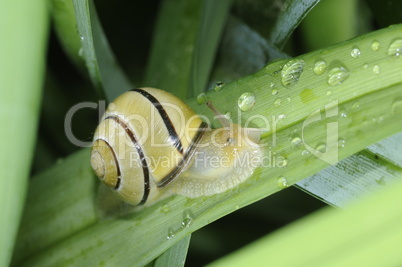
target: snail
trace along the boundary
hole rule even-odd
[[[223,126],[222,128],[212,129],[186,104],[178,98],[169,93],[159,89],[151,88],[140,88],[131,90],[121,95],[110,104],[104,114],[95,132],[90,161],[93,169],[100,181],[112,190],[123,201],[135,206],[142,205],[150,205],[173,194],[183,195],[192,198],[203,196],[209,196],[227,191],[247,179],[261,163],[262,153],[259,143],[260,133],[259,129],[247,128],[231,123],[226,117],[219,113],[211,103],[207,103],[208,107],[213,111]]]

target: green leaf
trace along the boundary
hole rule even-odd
[[[339,207],[344,207],[349,203],[355,199],[362,198],[369,194],[377,191],[381,189],[385,186],[394,184],[402,173],[400,168],[384,160],[377,159],[375,155],[365,150],[343,160],[334,166],[329,167],[312,176],[297,183],[301,189],[323,200],[327,203]]]
[[[165,0],[161,5],[154,33],[150,56],[146,73],[145,82],[146,86],[157,87],[173,93],[177,96],[183,99],[188,98],[189,73],[190,73],[197,30],[200,17],[200,13],[202,1],[200,0],[193,1]]]
[[[308,51],[317,49],[321,49],[325,47],[344,40],[354,37],[358,35],[358,19],[362,12],[357,0],[326,0],[320,2],[308,15],[301,24],[301,34],[305,43],[304,45],[307,47]]]
[[[402,133],[399,133],[381,141],[368,147],[368,150],[391,163],[402,168]]]
[[[118,64],[109,46],[100,24],[92,1],[88,0],[83,1],[79,0],[73,0],[78,29],[82,45],[82,49],[80,52],[83,56],[92,82],[100,96],[106,95],[107,99],[110,101],[124,92],[132,88],[132,86]]]
[[[371,33],[320,51],[316,51],[291,60],[281,60],[273,62],[257,73],[228,84],[220,92],[208,92],[207,95],[222,112],[230,111],[234,122],[247,127],[265,128],[269,130],[264,134],[263,147],[266,158],[263,165],[245,182],[229,191],[209,197],[190,199],[180,196],[174,196],[125,217],[102,221],[90,226],[84,222],[79,232],[72,231],[69,236],[40,252],[27,251],[25,263],[32,266],[60,264],[80,265],[91,264],[128,265],[134,264],[143,265],[151,261],[188,234],[225,215],[282,189],[316,173],[330,165],[334,160],[346,158],[367,146],[394,133],[402,130],[401,116],[402,68],[402,59],[397,55],[400,48],[398,40],[402,38],[402,24]],[[246,92],[255,94],[256,102],[251,111],[241,112],[238,107],[238,98]],[[86,186],[86,179],[94,179],[92,175],[83,174],[80,178],[80,183],[72,184],[71,192],[88,190],[90,196],[94,188]],[[203,105],[198,105],[194,98],[186,102],[200,114],[204,114],[213,121],[211,112]],[[39,225],[33,220],[23,220],[22,228],[38,229],[49,225]],[[74,156],[72,162],[89,165],[88,156],[83,153]],[[43,206],[43,201],[28,201],[27,210]],[[322,143],[327,145],[328,151],[337,152],[337,157],[327,157]],[[63,203],[72,197],[56,194],[49,199],[57,198]],[[349,144],[343,148],[334,147],[340,137]],[[316,62],[326,61],[326,70],[316,68]],[[361,55],[351,57],[353,47],[359,47]],[[58,205],[57,210],[70,209],[68,205]],[[305,147],[294,141],[297,137],[303,140]],[[65,177],[52,176],[54,180],[65,181]],[[327,131],[327,127],[333,127],[337,125],[337,131]],[[33,182],[47,179],[39,175]],[[306,154],[307,144],[314,153]],[[20,236],[26,242],[37,240]],[[342,111],[347,111],[348,117],[341,117]],[[83,214],[78,221],[88,221]],[[373,42],[378,42],[379,46],[373,46]],[[52,189],[48,186],[51,195]]]
[[[0,145],[1,149],[0,158],[0,214],[0,266],[8,266],[10,261],[18,226],[24,203],[28,177],[32,159],[38,121],[45,62],[45,52],[48,29],[48,19],[45,1],[3,1],[0,13],[0,66],[0,122],[2,126],[0,133]]]
[[[402,175],[398,175],[398,183],[378,192],[349,207],[343,213],[333,209],[326,208],[255,242],[209,265],[210,266],[243,266],[247,265],[258,266],[269,264],[273,266],[400,266],[402,262],[400,255],[400,248],[402,244],[402,212],[400,205],[402,198]]]
[[[308,13],[320,0],[294,0],[290,2],[285,10],[281,12],[271,32],[270,38],[270,42],[282,49],[287,40],[296,28]]]
[[[77,30],[77,23],[75,17],[73,4],[73,0],[50,0],[49,5],[52,17],[55,30],[61,45],[69,58],[80,71],[84,73],[85,68],[85,64],[84,60],[82,56],[82,45]]]
[[[27,196],[29,208],[26,208],[22,219],[23,223],[20,227],[17,240],[17,245],[15,249],[13,262],[15,263],[24,261],[27,257],[45,250],[59,241],[67,238],[73,233],[79,232],[97,222],[96,210],[94,204],[98,184],[93,175],[93,171],[88,163],[89,153],[89,149],[84,149],[65,159],[61,160],[51,168],[37,176],[33,177]]]
[[[370,193],[380,190],[383,187],[395,183],[396,177],[399,173],[398,169],[402,168],[402,154],[399,152],[402,151],[402,133],[392,136],[370,146],[366,149],[338,163],[334,166],[329,167],[316,174],[297,183],[300,189],[309,193],[331,205],[343,207],[352,200],[361,198]],[[341,146],[347,145],[344,141]]]
[[[271,44],[254,30],[233,16],[230,16],[221,42],[222,43],[219,50],[216,66],[212,75],[212,80],[220,81],[226,83],[254,73],[258,71],[265,66],[269,62],[281,58],[288,58],[289,56],[285,53],[279,50]]]
[[[189,236],[184,237],[168,250],[165,252],[155,260],[153,267],[175,266],[184,266],[185,261],[190,241],[191,235],[187,235]]]
[[[219,1],[209,0],[203,0],[202,5],[199,26],[196,37],[189,84],[189,91],[192,93],[187,97],[194,97],[206,90],[207,84],[213,65],[216,53],[222,34],[223,29],[226,23],[227,16],[231,5],[232,0],[223,0]]]

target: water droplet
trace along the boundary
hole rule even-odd
[[[338,147],[340,148],[344,148],[346,144],[346,141],[343,139],[339,139],[338,142]]]
[[[356,47],[352,49],[350,54],[352,54],[350,55],[354,58],[358,58],[361,54],[361,51]]]
[[[378,51],[380,48],[380,43],[377,41],[373,41],[371,45],[372,52],[373,51]]]
[[[191,217],[186,217],[181,223],[182,228],[186,228],[190,226],[192,222],[193,221]]]
[[[171,228],[169,228],[167,238],[169,240],[173,239],[175,237],[175,233],[173,229]]]
[[[290,186],[286,178],[282,176],[278,178],[277,183],[277,184],[280,189],[284,189],[289,187]]]
[[[287,118],[286,117],[286,115],[285,114],[282,114],[278,115],[278,120],[283,119]]]
[[[282,156],[281,163],[281,167],[286,167],[287,166],[289,162],[287,158],[283,157]]]
[[[325,153],[327,148],[326,149],[326,145],[324,144],[320,144],[316,147],[316,151],[321,153]]]
[[[367,69],[368,68],[368,64],[364,64],[363,67],[363,69]]]
[[[348,116],[347,112],[345,110],[341,110],[340,113],[340,117],[345,118]]]
[[[272,89],[272,95],[276,95],[280,92],[279,91],[278,89]]]
[[[78,55],[79,57],[83,57],[84,51],[83,47],[80,47],[79,52],[78,50]]]
[[[292,138],[291,143],[294,145],[299,145],[301,142],[302,141],[300,137],[297,136],[297,137]]]
[[[208,98],[206,94],[204,93],[202,93],[198,95],[197,98],[197,103],[201,105],[201,104],[205,104],[208,100]]]
[[[281,78],[282,85],[286,87],[290,87],[294,85],[298,82],[299,79],[301,74],[302,74],[305,63],[303,60],[291,60],[285,64],[282,69],[281,74],[282,80]]]
[[[274,105],[275,107],[279,107],[281,104],[282,100],[279,98],[274,101]]]
[[[358,103],[357,101],[353,103],[351,107],[352,112],[353,111],[356,110],[360,107],[359,101]]]
[[[332,86],[338,85],[345,81],[348,77],[350,73],[349,72],[346,68],[342,67],[338,67],[331,69],[328,73],[328,84]]]
[[[271,81],[269,85],[270,87],[271,88],[272,88],[276,85],[272,82]]]
[[[302,156],[305,156],[310,154],[310,152],[306,150],[303,150],[301,153]]]
[[[319,75],[323,74],[326,70],[327,67],[326,62],[321,60],[321,61],[316,62],[314,68],[314,73],[318,75]]]
[[[387,53],[389,56],[400,57],[402,53],[402,39],[395,39],[390,45],[388,49],[388,53]]]
[[[256,100],[256,98],[254,94],[250,92],[246,92],[241,95],[238,100],[238,104],[239,108],[243,111],[248,111],[252,109],[255,104]]]
[[[161,209],[161,210],[163,213],[167,213],[170,212],[170,206],[168,204],[164,204]]]
[[[397,99],[392,105],[391,108],[391,112],[395,115],[401,113],[402,113],[402,100]]]
[[[374,74],[379,74],[380,72],[380,67],[378,65],[374,65],[373,68],[373,70],[372,70]]]
[[[326,95],[328,96],[332,94],[332,92],[331,91],[327,91]]]
[[[214,91],[218,92],[221,91],[224,86],[224,83],[220,81],[215,84]]]
[[[80,40],[83,41],[85,39],[84,36],[80,36]]]
[[[289,103],[291,101],[291,97],[287,97],[286,99]]]

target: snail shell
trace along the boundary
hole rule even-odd
[[[258,144],[260,133],[259,129],[246,129],[228,122],[221,118],[225,127],[213,130],[188,106],[178,98],[162,90],[151,88],[142,88],[129,91],[121,95],[111,103],[102,118],[95,132],[91,156],[91,165],[99,179],[124,201],[133,205],[148,205],[173,194],[180,194],[192,198],[220,193],[234,187],[249,177],[261,162],[262,154],[261,149]]]

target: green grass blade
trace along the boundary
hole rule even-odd
[[[98,19],[97,17],[95,8],[91,0],[79,1],[81,0],[73,0],[75,14],[77,22],[78,30],[82,44],[82,48],[81,52],[85,60],[88,71],[92,82],[97,90],[100,96],[106,95],[106,98],[110,101],[119,95],[132,87],[132,86],[115,59],[114,55],[109,46]]]
[[[364,150],[343,160],[334,166],[329,167],[312,176],[297,183],[298,186],[304,191],[306,191],[318,198],[323,200],[327,203],[339,207],[344,207],[353,200],[361,198],[369,194],[377,191],[381,189],[385,186],[394,184],[402,173],[401,168],[394,165],[384,160],[380,159],[368,151]]]
[[[398,177],[398,183],[379,192],[360,202],[348,207],[345,211],[341,212],[328,208],[320,211],[257,241],[238,251],[213,263],[209,266],[243,266],[247,265],[258,266],[269,264],[273,266],[400,266],[402,262],[400,255],[400,249],[402,245],[402,211],[399,206],[402,201],[402,174]]]
[[[357,0],[326,0],[320,2],[308,15],[301,23],[301,33],[306,47],[308,51],[313,50],[320,49],[341,41],[354,37],[358,35],[357,25],[358,17],[362,14]],[[329,23],[321,23],[324,21]]]
[[[177,96],[183,98],[188,98],[189,73],[190,73],[194,49],[195,38],[197,31],[200,16],[201,4],[201,0],[192,1],[166,0],[161,5],[155,30],[144,84],[147,86],[157,87],[173,93]]]
[[[368,147],[368,150],[391,163],[402,168],[402,133],[399,133],[381,141]]]
[[[168,250],[165,252],[155,260],[153,267],[175,266],[184,266],[185,261],[190,241],[191,235],[187,235],[189,236],[184,237]]]
[[[18,226],[24,203],[28,177],[32,159],[37,128],[44,70],[48,27],[48,16],[45,1],[3,1],[0,13],[0,66],[0,122],[2,126],[0,133],[0,145],[1,149],[0,156],[0,207],[1,211],[0,222],[0,266],[8,266],[10,261]]]
[[[85,73],[85,62],[82,56],[82,46],[79,35],[77,31],[77,24],[74,12],[73,2],[70,0],[50,0],[49,5],[51,13],[56,34],[61,45],[63,49],[70,59],[79,70],[83,73]]]
[[[282,48],[290,36],[296,28],[308,13],[320,0],[293,0],[288,3],[288,7],[280,14],[272,30],[270,37],[270,42],[277,46],[277,47]]]
[[[402,68],[402,59],[393,55],[399,47],[395,40],[402,38],[402,24],[374,32],[320,51],[316,51],[291,60],[292,63],[304,61],[304,66],[298,81],[290,88],[282,85],[288,85],[287,73],[283,66],[290,63],[288,59],[273,62],[257,73],[228,84],[219,92],[208,92],[207,95],[222,112],[230,111],[234,122],[247,126],[247,119],[251,120],[248,126],[267,128],[266,119],[273,119],[263,141],[271,145],[263,147],[267,157],[263,168],[258,169],[247,181],[235,188],[224,193],[209,197],[190,199],[180,196],[175,196],[126,217],[100,222],[77,233],[71,233],[70,237],[39,253],[26,252],[31,256],[24,263],[33,266],[39,266],[65,263],[73,265],[98,264],[106,263],[111,265],[136,264],[143,265],[148,263],[188,234],[223,216],[280,190],[316,173],[330,165],[322,156],[318,157],[304,153],[305,148],[293,140],[297,137],[304,139],[304,144],[315,148],[326,142],[327,136],[333,139],[337,134],[350,145],[335,149],[340,160],[357,152],[377,141],[402,130],[401,116]],[[238,98],[245,92],[255,93],[256,103],[250,111],[242,112],[238,109]],[[349,71],[349,76],[340,84],[330,86],[333,69],[341,65]],[[187,101],[198,113],[207,115],[213,122],[211,112],[203,105],[197,105],[195,98]],[[320,75],[314,72],[316,61],[327,61],[327,69]],[[356,58],[351,56],[351,51],[356,45],[362,53]],[[88,158],[83,153],[77,160],[89,165]],[[338,131],[327,131],[327,125],[337,124]],[[92,188],[85,188],[83,182],[73,186],[91,192]],[[380,49],[372,49],[373,40],[380,44]],[[26,209],[32,209],[41,202],[28,201],[33,204]],[[377,64],[381,71],[377,74],[373,73],[373,68]],[[91,174],[80,179],[94,179]],[[343,110],[349,114],[346,118],[341,115]],[[32,222],[26,220],[22,223],[28,225]],[[320,121],[310,122],[322,116]],[[30,229],[34,229],[40,225],[32,225]],[[381,120],[371,120],[380,116]],[[278,90],[274,95],[271,90]],[[54,195],[61,198],[66,196]],[[61,178],[51,177],[56,180]]]
[[[343,207],[352,200],[363,197],[363,196],[380,189],[386,185],[395,183],[395,175],[398,174],[398,169],[402,168],[402,134],[399,133],[370,146],[366,149],[318,173],[297,183],[302,190],[334,206]]]
[[[27,198],[29,208],[26,208],[22,219],[23,223],[20,227],[17,240],[17,245],[14,252],[13,263],[22,262],[32,254],[37,254],[61,240],[66,238],[73,233],[78,232],[95,223],[97,220],[94,207],[95,195],[97,191],[98,182],[94,179],[92,170],[87,161],[90,155],[88,149],[84,149],[59,162],[51,168],[33,178]],[[42,203],[39,205],[32,205],[29,203]],[[44,190],[44,188],[51,188],[51,190]],[[77,187],[73,185],[81,185]]]
[[[202,3],[201,13],[199,25],[196,37],[189,84],[190,95],[187,97],[194,97],[206,90],[207,84],[214,62],[215,56],[222,34],[223,29],[226,23],[228,13],[231,6],[232,0],[223,0],[219,1],[209,0],[204,0]]]
[[[205,32],[209,33],[210,28],[205,29],[207,19],[211,19],[211,8],[215,5],[209,1],[201,1],[202,5],[197,1],[178,2],[176,1],[165,1],[161,8],[151,54],[151,58],[149,64],[146,76],[147,86],[151,86],[159,87],[172,92],[178,96],[183,98],[191,96],[191,91],[186,83],[194,70],[202,67],[207,69],[207,75],[197,76],[197,81],[205,85],[207,81],[210,68],[213,62],[214,51],[209,51],[218,45],[219,37],[221,33],[221,29],[217,31],[213,28],[213,35],[207,40],[213,44],[212,48],[202,46],[205,37]],[[184,247],[179,244],[189,242],[190,236],[185,239],[187,240],[180,241],[156,260],[156,264],[163,264],[166,260],[179,258],[184,255],[183,263],[187,252],[188,244]],[[201,23],[200,29],[201,35],[197,37],[198,41],[194,41],[196,37],[191,34],[184,35],[177,27],[188,33],[192,28],[196,26]],[[210,60],[206,62],[202,60],[196,63],[194,62],[200,53],[209,54]],[[197,14],[188,19],[189,23],[183,24],[182,21],[183,16],[189,16],[189,12],[193,13],[200,12],[201,8],[202,15]],[[219,7],[225,6],[227,1],[215,3]],[[223,25],[224,21],[218,19],[218,23]],[[195,49],[188,49],[188,47],[193,47],[196,42]],[[175,73],[172,73],[172,67],[176,68]],[[192,65],[187,68],[186,62]],[[223,13],[219,8],[217,13]],[[201,17],[202,22],[197,21]],[[185,47],[185,49],[180,49],[180,47]],[[179,73],[176,69],[180,69]]]
[[[265,38],[258,34],[258,33],[243,22],[233,16],[229,16],[227,25],[223,36],[218,54],[217,62],[213,72],[211,80],[219,81],[227,83],[245,76],[250,75],[258,71],[265,66],[269,62],[281,58],[286,58],[290,57],[275,47],[271,44],[267,42]]]

